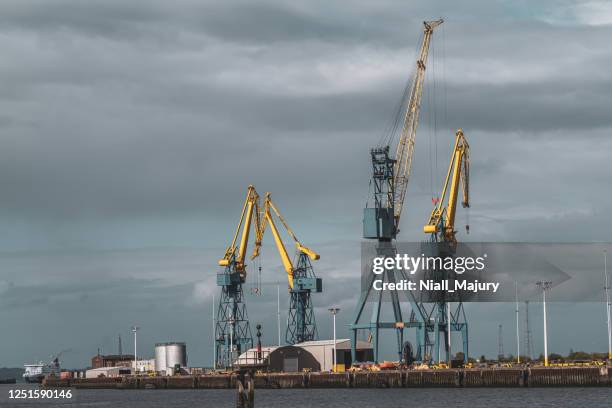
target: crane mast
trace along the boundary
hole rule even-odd
[[[281,214],[272,200],[270,193],[266,193],[263,210],[257,236],[253,258],[259,256],[262,239],[269,224],[284,269],[287,275],[290,298],[288,321],[285,337],[286,344],[294,344],[309,341],[316,340],[318,336],[311,296],[311,292],[322,292],[322,278],[317,278],[312,267],[311,260],[320,260],[320,255],[302,244]],[[273,214],[278,218],[295,243],[297,260],[294,264],[290,258],[274,219]]]

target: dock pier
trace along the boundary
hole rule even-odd
[[[539,367],[537,368],[502,368],[411,370],[393,370],[374,372],[365,371],[338,373],[317,373],[313,372],[295,373],[259,373],[254,375],[255,389],[325,388],[414,388],[437,387],[451,388],[474,387],[571,387],[612,386],[612,370],[606,367]],[[192,376],[178,376],[148,377],[130,376],[113,378],[71,379],[46,378],[43,382],[43,387],[71,387],[88,389],[236,389],[237,374],[227,373]]]

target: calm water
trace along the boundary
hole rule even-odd
[[[608,408],[612,407],[612,388],[487,388],[480,389],[360,389],[256,390],[256,407],[274,408],[315,407],[389,407],[434,407],[453,408],[457,407],[476,408],[480,407],[493,408],[555,407]],[[0,407],[10,406],[21,407],[133,407],[137,408],[200,407],[235,407],[235,392],[230,390],[78,390],[76,401],[61,403],[48,402],[35,404],[27,403],[8,403],[6,397],[8,390],[15,387],[2,385],[0,389],[4,396],[0,400]]]

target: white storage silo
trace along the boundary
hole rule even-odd
[[[164,343],[157,343],[155,346],[155,371],[161,375],[172,375],[172,371],[177,364],[181,367],[187,367],[187,363],[186,344],[183,342],[166,342]]]
[[[170,343],[166,343],[165,347],[166,349],[166,364],[167,368],[172,369],[178,364],[181,367],[186,367],[187,363],[186,344],[183,342],[172,342]]]
[[[155,346],[155,371],[159,374],[165,375],[167,367],[166,356],[166,343],[157,343]]]

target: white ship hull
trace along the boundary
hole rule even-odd
[[[23,379],[28,383],[41,383],[46,376],[51,375],[60,376],[60,365],[57,357],[54,361],[49,364],[45,364],[41,362],[37,364],[25,364],[24,367],[25,371],[23,375]]]

